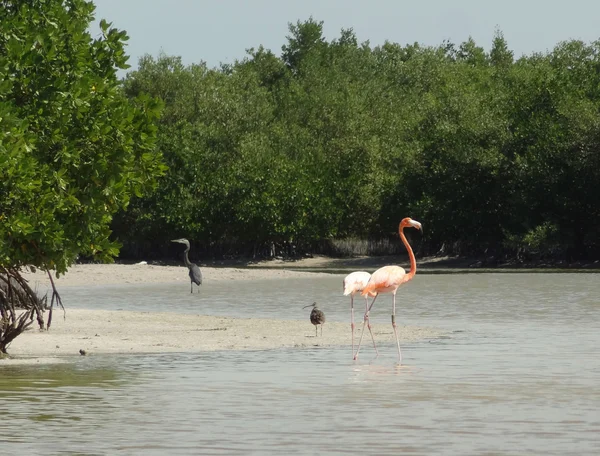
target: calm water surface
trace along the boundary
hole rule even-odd
[[[440,328],[444,334],[441,338],[403,345],[403,366],[396,365],[395,345],[382,343],[378,359],[367,344],[359,362],[351,361],[350,347],[184,354],[130,355],[94,355],[69,359],[65,364],[0,367],[0,409],[3,427],[0,437],[0,454],[409,454],[598,455],[600,446],[600,276],[595,274],[505,274],[421,275],[399,292],[399,323]],[[241,283],[228,291],[207,282],[200,295],[189,295],[189,283],[146,286],[97,287],[91,290],[64,287],[61,294],[68,307],[145,310],[294,319],[308,317],[302,306],[317,300],[331,321],[349,321],[349,301],[340,296],[342,276]],[[375,305],[372,321],[377,325],[390,325],[391,297],[381,297]]]

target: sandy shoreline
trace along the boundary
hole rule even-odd
[[[53,362],[67,356],[80,356],[79,350],[85,350],[88,355],[107,353],[141,353],[194,352],[214,350],[276,349],[281,347],[346,346],[351,349],[350,323],[328,322],[323,327],[323,336],[315,337],[314,326],[307,320],[279,320],[252,318],[238,318],[170,313],[71,309],[67,306],[66,321],[60,309],[55,309],[51,331],[39,331],[35,325],[15,339],[7,349],[12,359],[0,359],[0,365],[23,362]],[[98,286],[120,284],[163,283],[179,282],[188,289],[187,268],[180,266],[128,265],[116,264],[108,265],[88,264],[74,266],[63,276],[54,280],[58,289],[73,286]],[[302,278],[309,280],[326,274],[281,269],[201,267],[205,281],[276,280],[283,278]],[[437,329],[399,326],[399,335],[402,342],[435,338],[441,334]],[[50,284],[45,272],[24,273],[33,288],[43,293]],[[373,325],[377,343],[394,342],[393,332],[388,325]],[[362,324],[358,324],[354,334],[358,341]],[[372,350],[369,339],[365,349]]]
[[[188,269],[184,266],[164,266],[147,264],[143,265],[139,264],[128,265],[120,264],[78,264],[71,267],[66,274],[58,278],[54,276],[54,281],[58,289],[65,286],[90,286],[124,284],[163,283],[183,282],[189,285]],[[265,279],[263,280],[274,279],[322,276],[326,273],[314,273],[299,271],[292,271],[284,269],[266,269],[206,267],[202,267],[203,280],[213,282]],[[23,274],[33,288],[39,284],[41,293],[50,283],[46,273],[38,270],[34,273],[27,272]]]

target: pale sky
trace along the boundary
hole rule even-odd
[[[307,20],[311,16],[318,21],[323,21],[325,37],[329,40],[339,37],[341,28],[353,28],[359,42],[369,41],[372,46],[383,44],[386,40],[404,45],[418,42],[424,45],[438,46],[446,39],[458,45],[471,36],[479,46],[489,49],[496,29],[502,31],[510,49],[514,51],[515,57],[550,50],[560,41],[575,39],[591,42],[600,38],[600,0],[389,0],[108,0],[95,0],[97,21],[103,17],[119,29],[126,30],[130,37],[127,48],[130,66],[136,68],[139,57],[147,53],[156,56],[162,51],[168,55],[181,56],[185,64],[205,62],[211,67],[243,58],[247,49],[261,45],[279,55],[288,34],[288,23]]]

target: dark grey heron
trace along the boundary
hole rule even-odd
[[[325,321],[325,315],[318,307],[317,303],[315,302],[312,304],[302,308],[313,307],[310,316],[310,320],[313,325],[315,325],[315,332],[316,330],[315,338],[318,335],[317,330],[317,326],[321,324],[321,337],[322,335],[322,328]]]
[[[183,244],[187,247],[184,252],[184,262],[189,270],[189,275],[191,282],[191,293],[193,293],[193,285],[194,283],[199,286],[202,284],[202,274],[200,268],[195,264],[190,262],[188,255],[190,248],[190,244],[188,240],[183,238],[170,241]],[[199,293],[199,287],[198,290]]]

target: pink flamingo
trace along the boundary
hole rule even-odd
[[[352,352],[354,355],[354,332],[355,328],[354,317],[353,298],[355,294],[362,292],[371,278],[371,274],[365,271],[355,271],[346,276],[343,281],[344,296],[351,295],[351,317],[352,339]],[[370,324],[367,317],[367,323],[376,353],[378,354]],[[365,304],[365,314],[367,314],[369,306],[368,296],[365,296],[366,303]],[[369,293],[369,296],[375,297],[377,293]]]
[[[403,232],[405,227],[410,227],[418,229],[422,232],[422,224],[408,217],[402,220],[399,225],[399,235],[408,252],[410,261],[410,271],[407,273],[402,267],[396,266],[385,266],[375,271],[372,275],[367,285],[362,291],[362,295],[365,296],[372,293],[376,294],[365,314],[363,325],[363,334],[365,325],[368,321],[368,315],[377,297],[382,293],[392,293],[393,298],[392,317],[392,324],[397,344],[399,360],[400,363],[402,359],[395,318],[395,300],[396,292],[399,287],[414,278],[416,271],[416,261],[412,249]],[[354,359],[357,359],[362,339],[362,332]]]

